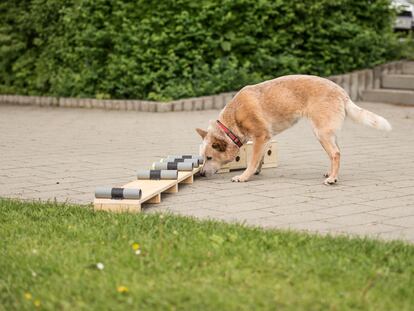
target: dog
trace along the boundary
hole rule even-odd
[[[207,131],[197,128],[196,130],[202,139],[200,153],[204,158],[205,162],[201,171],[201,175],[210,176],[217,172],[222,166],[234,160],[243,144],[250,140],[253,142],[253,149],[252,156],[245,171],[241,174],[232,178],[232,182],[246,182],[255,174],[260,173],[262,161],[266,147],[271,138],[294,125],[300,118],[305,117],[310,120],[314,134],[330,158],[331,165],[324,182],[327,186],[337,183],[340,163],[340,152],[335,135],[341,128],[346,115],[357,122],[379,130],[390,131],[392,127],[388,121],[382,117],[359,107],[351,99],[345,90],[330,80],[316,76],[306,75],[288,75],[254,85],[245,86],[238,92],[219,114],[218,120],[210,122]]]

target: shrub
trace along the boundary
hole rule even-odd
[[[394,12],[390,9],[388,0],[318,0],[298,1],[276,0],[198,0],[151,1],[147,0],[9,0],[0,2],[0,92],[11,93],[81,97],[132,98],[163,100],[210,94],[237,89],[244,85],[286,74],[299,73],[329,75],[375,65],[398,56],[397,41],[392,31]]]

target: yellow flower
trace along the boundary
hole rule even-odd
[[[24,298],[27,300],[31,300],[32,299],[32,295],[28,292],[24,293]]]
[[[141,246],[137,243],[133,243],[132,245],[132,249],[135,251],[139,249],[140,247]]]
[[[128,292],[128,288],[124,286],[118,286],[117,289],[118,292],[121,293],[126,293]]]
[[[36,299],[36,301],[35,299],[33,303],[35,307],[40,307],[41,303],[40,300]]]

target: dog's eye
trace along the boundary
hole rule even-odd
[[[207,156],[206,159],[208,160],[212,160],[212,157]]]

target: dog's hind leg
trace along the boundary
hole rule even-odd
[[[316,137],[330,158],[331,164],[329,172],[325,176],[326,177],[324,184],[328,185],[335,184],[338,179],[338,174],[340,163],[340,151],[336,141],[336,132],[341,129],[345,118],[345,106],[342,98],[334,98],[330,97],[314,106],[308,110],[308,117],[311,121],[314,133]]]
[[[330,159],[331,163],[330,171],[324,176],[327,177],[324,182],[327,185],[335,184],[337,182],[340,163],[340,151],[336,141],[336,137],[334,131],[326,131],[314,130],[317,132],[316,135],[323,148],[324,148]]]

